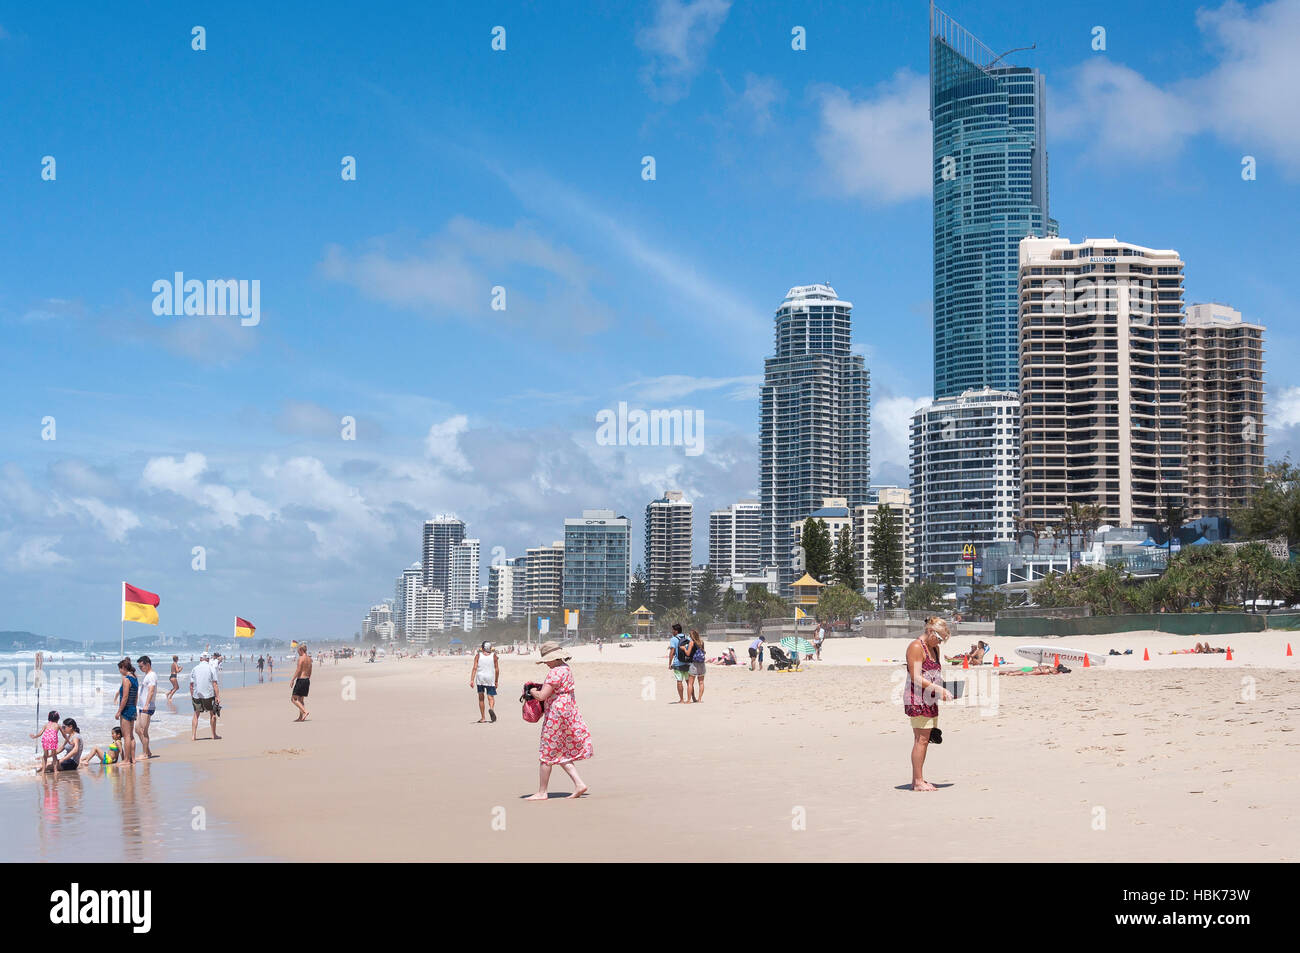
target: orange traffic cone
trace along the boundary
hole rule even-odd
[[[1059,667],[1060,665],[1059,658],[1059,654],[1054,654],[1054,667]]]
[[[1143,661],[1149,661],[1149,653],[1148,649],[1144,648],[1144,652]]]
[[[1286,656],[1291,657],[1293,653],[1292,652],[1292,648],[1290,643],[1287,643]]]
[[[1000,660],[998,656],[994,653],[993,665],[995,668],[1000,667]]]
[[[1230,646],[1228,646],[1226,652],[1226,661],[1232,661],[1233,659],[1232,654],[1232,650]]]
[[[1084,656],[1083,667],[1088,669],[1090,666],[1090,662],[1088,652],[1087,654],[1085,650]]]

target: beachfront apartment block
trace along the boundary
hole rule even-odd
[[[953,588],[959,599],[974,583],[975,554],[986,544],[1013,538],[1019,506],[1020,402],[1016,392],[983,388],[935,400],[913,413],[910,428],[910,484],[913,513],[911,542],[916,580],[932,580]]]
[[[867,501],[870,478],[870,377],[862,355],[851,352],[851,302],[842,300],[828,283],[791,287],[774,316],[775,355],[765,360],[764,380],[760,393],[760,498],[762,545],[761,564],[778,568],[783,593],[788,592],[797,553],[791,533],[794,522],[804,519],[828,497],[843,497],[850,507]]]
[[[583,510],[582,517],[565,519],[565,538],[561,552],[562,568],[561,600],[554,608],[579,609],[581,623],[583,613],[593,613],[602,602],[621,608],[626,607],[630,564],[630,520],[608,509]]]
[[[526,600],[525,611],[535,614],[555,611],[563,607],[563,588],[565,557],[565,543],[561,539],[549,545],[529,548],[526,553]]]
[[[516,618],[516,604],[522,595],[523,570],[516,568],[516,560],[508,559],[501,563],[490,565],[488,570],[489,578],[485,600],[485,614],[488,621],[506,621]]]
[[[400,633],[409,638],[409,624],[414,612],[417,587],[422,585],[423,571],[420,563],[416,562],[403,571],[396,581],[396,600],[394,604],[398,616],[395,622]]]
[[[825,526],[828,533],[833,553],[841,531],[847,528],[852,534],[853,526],[853,514],[845,497],[828,497],[821,501],[821,505],[805,518],[794,521],[791,525],[791,538],[795,546],[801,545],[805,525],[809,519],[817,520]],[[798,562],[795,568],[797,572],[806,568],[803,562]],[[829,583],[828,579],[818,580]]]
[[[438,634],[445,630],[445,599],[442,590],[431,589],[421,583],[416,588],[412,611],[408,619],[406,638],[409,643],[419,645],[428,643]]]
[[[659,602],[674,587],[683,598],[688,598],[692,590],[691,577],[693,534],[693,507],[680,491],[667,490],[662,497],[649,503],[645,510],[644,541],[644,570],[651,599]]]
[[[446,627],[459,629],[466,626],[466,611],[479,603],[480,579],[480,539],[462,539],[449,549],[449,579],[445,602]]]
[[[1241,312],[1221,303],[1190,304],[1183,328],[1183,344],[1185,368],[1186,459],[1188,490],[1188,514],[1192,517],[1227,517],[1233,509],[1245,506],[1255,489],[1262,485],[1265,467],[1264,326],[1243,321]]]
[[[915,529],[913,518],[912,496],[910,488],[880,485],[871,487],[869,502],[854,508],[853,533],[858,567],[861,574],[861,592],[880,606],[882,582],[876,567],[872,549],[873,535],[877,520],[887,518],[892,522],[898,539],[898,552],[901,575],[895,585],[895,605],[901,605],[902,588],[914,580],[912,537]]]
[[[725,508],[711,511],[709,519],[709,562],[720,582],[730,578],[758,573],[761,567],[761,508],[758,500],[747,499],[736,502]]]
[[[1183,347],[1183,262],[1175,250],[1150,248],[1112,238],[1077,241],[1054,237],[1024,239],[1020,244],[1020,418],[1021,516],[1032,529],[1047,530],[1059,523],[1072,504],[1099,506],[1103,523],[1125,527],[1159,521],[1167,504],[1187,502],[1188,476],[1184,452],[1186,383]]]
[[[426,587],[446,592],[449,586],[452,548],[465,538],[466,527],[464,522],[451,515],[439,515],[423,523],[422,552],[423,583]]]
[[[1032,68],[1013,65],[931,3],[930,16],[930,115],[932,126],[934,395],[939,399],[986,387],[1011,392],[1018,388],[1018,244],[1026,235],[1056,235],[1056,223],[1049,216],[1044,75]],[[1021,42],[1008,42],[1000,48],[1028,46]]]

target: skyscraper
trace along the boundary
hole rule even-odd
[[[1034,69],[1006,64],[999,55],[931,4],[930,77],[930,114],[933,125],[934,397],[941,398],[984,387],[1010,391],[1018,388],[1018,243],[1025,236],[1055,235],[1056,223],[1048,217],[1047,156],[1045,144],[1044,77]]]
[[[415,603],[418,587],[422,585],[423,572],[420,562],[415,562],[404,571],[398,581],[399,590],[395,610],[400,611],[401,625],[400,629],[410,639],[410,631],[415,611]]]
[[[445,609],[448,628],[462,628],[465,624],[465,613],[472,603],[478,603],[480,595],[480,541],[476,539],[462,539],[450,548],[449,555],[449,582],[446,590]]]
[[[580,614],[595,611],[603,600],[618,608],[626,607],[630,560],[630,519],[616,515],[612,509],[583,510],[582,517],[565,519],[565,537],[562,553],[563,571],[562,608],[579,610]]]
[[[665,491],[663,497],[648,504],[645,511],[645,569],[647,585],[652,599],[661,603],[665,594],[674,587],[683,598],[688,598],[692,590],[691,579],[693,528],[693,508],[680,491]]]
[[[720,582],[731,577],[757,574],[762,567],[761,520],[761,508],[758,500],[741,500],[724,509],[710,512],[709,537],[709,563]]]
[[[564,541],[555,541],[552,545],[528,548],[526,556],[526,591],[527,601],[525,612],[546,614],[560,609],[563,604],[563,586],[565,546]]]
[[[1220,303],[1189,305],[1183,331],[1186,372],[1185,411],[1187,415],[1186,450],[1189,492],[1188,515],[1195,517],[1224,517],[1233,509],[1247,505],[1254,490],[1263,484],[1265,465],[1264,392],[1264,326],[1243,321],[1239,311]]]
[[[491,621],[506,621],[515,617],[516,603],[521,595],[520,591],[521,573],[516,570],[516,560],[508,559],[501,563],[489,566],[489,581],[485,607],[487,618]]]
[[[465,538],[465,523],[453,516],[439,515],[433,519],[425,521],[423,529],[422,564],[424,586],[446,592],[449,582],[451,549]]]
[[[1115,239],[1086,239],[1076,245],[1061,237],[1023,240],[1020,255],[1021,414],[1020,419],[1021,513],[1031,529],[1044,532],[1059,524],[1073,504],[1099,506],[1102,523],[1125,527],[1159,521],[1167,503],[1187,503],[1184,452],[1183,263],[1176,251],[1152,249]]]
[[[791,582],[792,539],[790,526],[816,509],[826,497],[844,497],[850,507],[867,502],[870,471],[870,382],[863,356],[851,353],[851,303],[839,299],[834,289],[825,283],[791,288],[775,316],[775,355],[765,361],[765,379],[761,391],[760,455],[760,491],[763,566],[778,567],[783,592]]]
[[[911,424],[911,489],[913,513],[913,556],[917,578],[953,587],[960,597],[977,581],[972,573],[980,548],[989,543],[1013,538],[1019,502],[1019,399],[1015,392],[982,389],[935,401],[915,411]]]

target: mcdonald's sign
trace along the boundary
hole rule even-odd
[[[973,561],[976,557],[976,553],[974,544],[968,543],[963,546],[961,559],[965,561]]]

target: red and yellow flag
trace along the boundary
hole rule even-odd
[[[155,625],[159,624],[159,616],[156,608],[160,603],[160,597],[156,594],[133,586],[123,582],[123,621],[131,621]]]
[[[250,622],[239,617],[235,618],[235,638],[254,638],[255,626]]]

